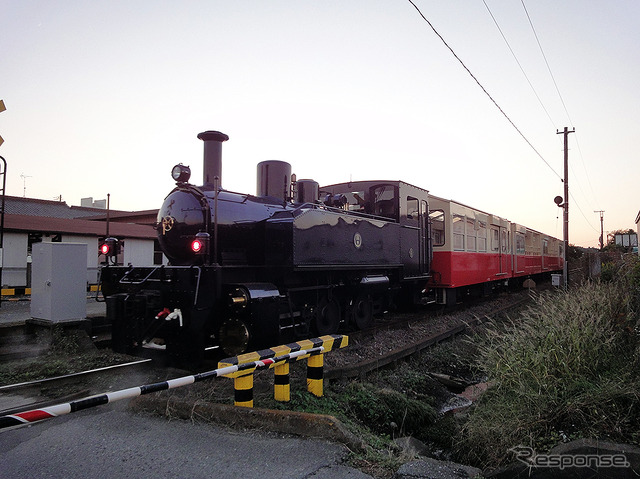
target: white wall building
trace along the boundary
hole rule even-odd
[[[27,289],[30,285],[30,276],[31,250],[34,243],[45,242],[81,243],[87,245],[87,284],[98,284],[99,263],[105,259],[99,256],[98,248],[106,235],[106,213],[104,209],[84,207],[70,207],[63,202],[13,197],[6,197],[3,239],[3,247],[0,253],[1,285],[3,289]],[[118,238],[123,246],[122,252],[118,257],[119,264],[131,264],[135,266],[146,266],[163,263],[163,255],[157,251],[156,231],[153,226],[158,211],[151,210],[140,212],[130,212],[110,211],[109,236]]]

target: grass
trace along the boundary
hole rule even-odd
[[[489,334],[480,351],[480,364],[494,386],[483,396],[459,434],[458,458],[481,467],[495,467],[513,459],[507,450],[519,445],[532,447],[540,453],[562,440],[583,437],[590,437],[637,443],[640,439],[636,426],[640,420],[640,346],[638,311],[640,267],[634,257],[606,281],[587,283],[570,291],[544,295],[507,328],[496,326]]]
[[[106,366],[124,363],[134,360],[132,357],[115,353],[109,350],[88,350],[82,346],[82,334],[65,333],[61,328],[53,328],[51,335],[51,346],[48,352],[41,356],[4,362],[0,364],[0,386],[8,385],[60,376],[77,372],[94,369]]]

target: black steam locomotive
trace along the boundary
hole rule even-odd
[[[114,350],[130,353],[141,347],[165,347],[170,353],[183,359],[198,360],[207,348],[218,346],[231,355],[284,343],[315,335],[329,334],[345,328],[359,329],[368,327],[376,315],[397,301],[418,300],[428,281],[431,255],[427,191],[399,181],[376,181],[345,183],[320,188],[316,181],[295,179],[289,164],[277,160],[258,164],[257,195],[235,193],[221,188],[221,147],[228,135],[212,130],[197,135],[204,143],[204,179],[202,187],[189,184],[190,170],[181,164],[174,167],[172,173],[176,186],[166,198],[158,214],[157,229],[159,244],[171,265],[152,267],[105,266],[101,271],[101,288],[107,302],[107,314],[112,324]]]

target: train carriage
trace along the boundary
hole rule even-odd
[[[495,283],[507,279],[512,276],[511,255],[512,249],[510,224],[507,220],[452,200],[445,199],[430,195],[429,199],[433,244],[432,277],[429,285],[437,294],[438,302],[450,304],[455,303],[460,292],[468,291],[474,287],[481,288],[483,293],[492,289]]]
[[[499,286],[521,283],[525,278],[532,277],[562,269],[562,244],[559,240],[508,220],[465,205],[456,201],[429,195],[430,213],[433,251],[432,274],[429,285],[438,303],[453,304],[459,300],[461,295],[472,294],[483,295]]]

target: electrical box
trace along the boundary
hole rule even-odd
[[[38,243],[33,245],[32,258],[31,317],[56,322],[86,318],[87,257],[87,245],[78,243]]]

